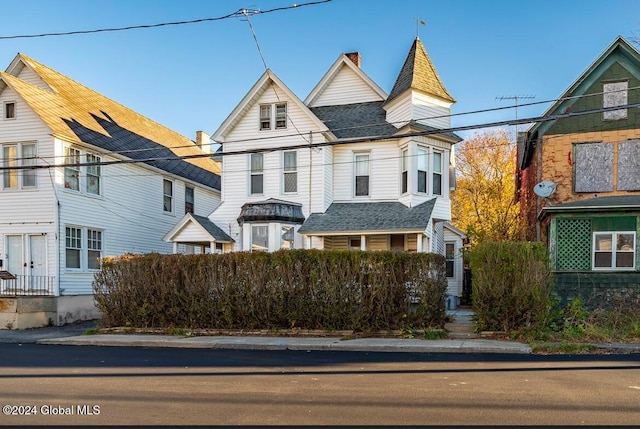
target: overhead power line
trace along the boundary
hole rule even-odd
[[[0,36],[0,40],[47,37],[54,36],[63,36],[89,34],[108,32],[124,31],[138,29],[145,29],[172,26],[192,24],[207,22],[218,21],[245,15],[249,13],[253,15],[265,14],[303,7],[316,5],[329,2],[332,0],[320,0],[317,1],[269,9],[263,11],[255,9],[242,8],[223,16],[181,21],[167,22],[154,24],[138,25],[122,27],[96,29],[90,30],[84,30],[61,32],[56,32],[35,34]]]
[[[539,123],[610,111],[625,109],[640,108],[640,103],[629,104],[574,112],[567,112],[559,114],[485,123],[441,129],[413,132],[388,136],[375,136],[358,138],[342,139],[311,144],[307,143],[303,144],[224,152],[217,154],[221,157],[257,153],[267,153],[288,150],[315,148],[321,147],[392,140],[410,137],[418,137],[487,128],[532,123]],[[202,153],[192,155],[138,159],[132,159],[92,162],[43,165],[0,166],[0,171],[9,170],[19,170],[72,167],[124,164],[171,162],[181,160],[211,157],[213,154]]]

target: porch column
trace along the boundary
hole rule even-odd
[[[173,242],[173,253],[176,254],[178,253],[178,244],[177,242]]]
[[[362,251],[366,251],[367,250],[366,235],[361,235],[361,249]]]
[[[312,249],[312,237],[313,236],[310,235],[306,236],[306,249]]]
[[[423,235],[422,233],[418,233],[417,236],[417,247],[416,251],[419,252],[424,252],[423,245]]]
[[[209,244],[210,248],[210,253],[212,253],[212,254],[216,252],[216,246],[215,241],[211,241]]]

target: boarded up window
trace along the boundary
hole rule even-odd
[[[604,83],[603,87],[603,108],[625,105],[628,104],[627,97],[628,82],[623,82]],[[615,110],[603,112],[603,120],[612,120],[627,119],[627,109],[618,109],[620,110]]]
[[[574,192],[613,192],[613,144],[609,143],[583,143],[574,145]]]
[[[618,150],[618,166],[617,189],[622,190],[631,191],[640,190],[640,175],[637,174],[640,170],[640,140],[636,139],[634,140],[629,140],[619,143]]]

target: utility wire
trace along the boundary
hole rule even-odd
[[[125,31],[137,29],[144,29],[191,24],[216,21],[242,16],[248,9],[243,8],[223,16],[182,21],[169,22],[153,24],[99,29],[89,30],[83,30],[63,32],[58,32],[34,34],[5,36],[0,36],[0,40],[47,37],[52,36],[62,36],[88,34],[107,32]],[[332,0],[321,0],[299,4],[294,4],[290,6],[280,7],[262,11],[258,10],[251,10],[251,14],[265,14],[303,7],[316,5],[329,2]]]
[[[218,155],[225,156],[242,155],[256,153],[266,153],[290,150],[342,145],[358,143],[364,143],[394,140],[410,137],[420,137],[446,133],[521,124],[532,123],[539,123],[616,110],[636,108],[640,107],[640,103],[631,104],[608,107],[575,112],[568,112],[547,116],[542,116],[462,126],[445,129],[438,129],[383,136],[376,136],[359,138],[341,139],[316,143],[312,145],[304,144],[223,152]],[[125,164],[170,162],[180,160],[210,157],[211,154],[202,153],[192,155],[138,159],[133,159],[106,161],[62,164],[54,165],[0,166],[0,171],[7,170],[19,170],[67,167]]]

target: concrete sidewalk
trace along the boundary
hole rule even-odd
[[[522,343],[481,339],[471,339],[431,340],[388,338],[363,338],[353,339],[327,338],[272,337],[254,336],[211,336],[187,337],[160,335],[113,334],[99,334],[68,337],[64,338],[38,340],[38,344],[98,346],[129,346],[230,349],[326,351],[412,352],[431,353],[517,353],[526,354],[531,353],[531,347]]]

